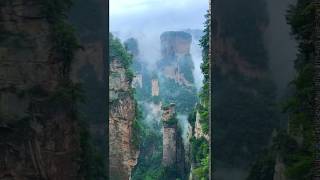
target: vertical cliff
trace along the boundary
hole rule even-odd
[[[87,161],[82,165],[83,172],[86,168],[88,172],[85,179],[106,179],[107,171],[106,164],[108,163],[107,156],[108,155],[107,144],[108,124],[105,122],[108,116],[106,108],[108,103],[107,74],[107,38],[106,34],[108,30],[107,27],[107,2],[104,0],[75,0],[68,15],[68,19],[75,29],[81,48],[75,53],[75,60],[71,65],[72,67],[70,75],[72,80],[80,84],[85,100],[85,102],[78,105],[78,109],[84,122],[82,126],[85,126],[85,131],[82,131],[81,136],[81,145],[84,150],[82,154]]]
[[[109,82],[109,156],[110,178],[116,180],[125,180],[130,179],[132,170],[136,164],[139,153],[139,142],[136,141],[139,134],[135,129],[136,113],[137,109],[133,94],[131,82],[133,77],[132,73],[129,69],[131,58],[122,46],[119,40],[115,39],[111,36],[109,43],[110,56],[109,60],[110,69]]]
[[[176,151],[177,151],[176,143],[177,141],[177,121],[175,118],[176,114],[175,109],[175,104],[171,104],[167,107],[162,107],[163,111],[162,118],[164,131],[163,129],[163,157],[162,164],[165,166],[170,166],[175,165],[177,157]]]
[[[152,79],[152,96],[159,96],[159,83],[157,79]]]
[[[176,117],[176,115],[175,104],[170,104],[170,105],[162,107],[163,112],[162,116],[163,128],[163,144],[162,165],[166,168],[167,168],[171,169],[171,172],[167,170],[166,176],[167,178],[172,179],[180,178],[185,179],[186,177],[186,163],[184,147],[183,142],[181,135],[181,130],[178,125],[178,121]],[[173,169],[175,169],[175,172],[172,170]]]
[[[68,1],[56,6],[47,2],[33,0],[27,1],[15,0],[13,1],[0,1],[0,27],[1,31],[0,46],[0,63],[1,81],[0,86],[1,92],[0,96],[1,132],[0,179],[81,179],[85,176],[80,171],[82,158],[78,155],[81,153],[80,130],[81,130],[76,108],[77,100],[77,85],[69,80],[70,63],[73,59],[74,53],[78,47],[73,31],[67,23],[58,22],[64,19],[64,15],[70,5]],[[62,51],[60,44],[68,46]],[[55,11],[50,14],[49,9]],[[75,157],[81,160],[76,162]]]
[[[183,32],[172,32],[165,32],[160,36],[161,42],[161,47],[162,61],[159,66],[163,72],[164,76],[170,79],[175,80],[178,84],[188,86],[192,85],[194,80],[192,75],[194,69],[193,64],[190,53],[190,47],[192,39],[191,35],[187,33]]]
[[[213,73],[213,81],[215,84],[215,89],[213,94],[214,104],[213,121],[214,127],[213,136],[215,137],[214,146],[219,148],[214,149],[215,158],[216,178],[233,179],[245,179],[249,170],[251,163],[255,161],[257,155],[262,153],[270,141],[273,130],[279,126],[278,119],[278,114],[275,103],[276,101],[276,95],[275,84],[272,78],[269,67],[269,60],[264,41],[264,36],[266,28],[268,24],[268,16],[265,0],[250,1],[244,0],[239,1],[235,0],[218,0],[216,8],[216,27],[214,49],[216,50],[215,65]]]
[[[72,75],[75,69],[81,65],[78,54],[85,55],[89,53],[81,53],[80,46],[85,46],[87,42],[82,41],[74,28],[67,19],[68,11],[72,5],[71,1],[44,1],[32,0],[28,1],[14,0],[14,1],[0,1],[0,29],[1,33],[0,44],[0,64],[1,80],[0,87],[1,91],[0,98],[0,124],[1,134],[0,179],[79,179],[102,178],[105,171],[101,174],[97,173],[98,166],[92,161],[93,153],[87,127],[84,119],[79,113],[82,99],[86,96],[79,80]],[[100,43],[100,51],[91,52],[90,62],[99,66],[104,63],[105,41]],[[102,6],[97,12],[102,12],[96,16],[101,16],[106,9]],[[93,33],[89,33],[86,37],[91,37]],[[93,172],[88,166],[93,167]]]
[[[180,31],[169,31],[161,34],[160,38],[161,42],[161,54],[162,58],[158,61],[157,66],[160,71],[159,83],[160,89],[160,95],[164,102],[171,103],[175,103],[177,107],[177,112],[182,113],[189,113],[195,104],[197,99],[196,94],[196,90],[193,76],[194,66],[190,52],[190,46],[192,39],[191,35],[188,33]]]
[[[274,180],[283,179],[317,179],[318,165],[316,151],[318,122],[313,121],[315,117],[314,106],[315,91],[317,91],[314,79],[317,75],[316,74],[315,56],[316,52],[314,37],[315,37],[314,31],[316,18],[316,7],[311,0],[298,0],[294,5],[289,6],[286,17],[288,23],[291,27],[291,32],[298,44],[298,49],[297,56],[294,62],[296,75],[290,85],[292,91],[286,100],[284,110],[289,116],[288,121],[288,125],[285,129],[278,132],[274,135],[271,147],[263,154],[262,161],[255,163],[248,179],[269,179],[273,177]]]

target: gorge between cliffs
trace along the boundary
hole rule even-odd
[[[193,56],[192,51],[196,54],[205,54],[207,34],[201,30],[187,30],[182,31],[165,31],[159,36],[160,49],[159,56],[152,59],[146,59],[144,55],[146,49],[140,47],[140,39],[135,37],[126,38],[122,41],[116,37],[117,33],[110,34],[110,48],[109,103],[110,107],[109,126],[109,142],[110,174],[111,179],[130,179],[134,180],[143,179],[161,179],[176,180],[208,178],[209,174],[209,146],[208,93],[206,81],[207,77],[203,78],[201,83],[195,81],[199,79],[194,71],[197,67],[202,73],[206,74],[206,62],[201,57]],[[202,63],[195,62],[195,58]]]

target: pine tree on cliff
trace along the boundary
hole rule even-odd
[[[287,164],[287,171],[289,171],[288,176],[297,178],[310,177],[311,173],[311,166],[314,155],[315,146],[319,138],[317,127],[318,123],[314,121],[314,128],[312,128],[313,110],[313,96],[314,86],[313,79],[315,71],[313,63],[314,61],[314,42],[313,40],[314,34],[313,24],[315,19],[314,8],[312,4],[312,0],[298,0],[295,6],[291,6],[288,12],[288,17],[287,15],[288,23],[291,25],[292,33],[298,43],[299,52],[295,61],[295,67],[297,74],[296,78],[294,79],[292,83],[294,87],[294,94],[288,102],[287,110],[290,114],[289,125],[289,136],[299,136],[303,138],[302,146],[299,147],[298,152],[292,153],[294,155],[300,155],[303,157]],[[317,162],[317,157],[314,165],[319,166]],[[297,164],[300,164],[300,168],[296,168]],[[316,171],[319,171],[316,166]]]

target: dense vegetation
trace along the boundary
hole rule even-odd
[[[125,46],[126,45],[122,45],[119,39],[115,37],[110,33],[109,34],[109,62],[111,61],[118,60],[123,66],[125,70],[125,75],[129,82],[130,85],[132,81],[134,76],[134,73],[131,67],[133,60],[133,55],[129,53]],[[138,105],[137,98],[136,100],[135,94],[136,90],[133,87],[129,86],[129,93],[128,95],[132,98],[134,98],[135,104],[135,118],[132,125],[133,130],[132,133],[132,137],[131,142],[135,147],[135,148],[139,149],[140,143],[142,141],[143,127],[141,122],[143,117],[142,112]]]
[[[295,150],[286,153],[282,153],[286,166],[286,176],[292,179],[311,179],[311,170],[315,144],[313,135],[312,122],[313,114],[312,110],[313,98],[313,56],[314,52],[313,29],[315,19],[314,8],[311,0],[298,0],[296,5],[290,7],[287,18],[292,30],[293,35],[299,44],[298,47],[298,53],[297,58],[295,61],[295,68],[297,73],[296,77],[291,83],[294,88],[294,91],[292,97],[288,99],[285,109],[290,115],[288,131],[288,135],[296,146]],[[284,145],[284,148],[288,149],[288,147]],[[301,143],[299,138],[303,139]]]
[[[126,76],[128,79],[130,84],[132,82],[134,75],[134,74],[131,68],[132,60],[132,55],[127,52],[125,48],[121,43],[120,40],[115,37],[110,33],[109,34],[109,62],[111,61],[118,60],[123,66],[126,71]]]
[[[314,10],[311,3],[311,0],[298,0],[295,5],[290,6],[287,15],[288,24],[291,26],[292,34],[299,44],[297,58],[295,61],[296,76],[290,84],[293,90],[292,95],[288,98],[284,104],[284,112],[289,115],[288,128],[279,131],[273,140],[273,144],[255,164],[248,179],[251,180],[262,180],[268,178],[263,178],[263,175],[267,169],[270,178],[272,176],[276,160],[284,163],[285,167],[283,174],[288,178],[294,180],[307,180],[311,179],[312,169],[312,162],[314,158],[314,136],[312,126],[312,103],[313,99],[312,95],[313,87],[313,70],[312,65],[314,49],[313,48],[314,46],[312,38],[313,34]]]
[[[199,95],[200,102],[196,108],[189,114],[188,120],[192,127],[194,132],[196,117],[196,112],[200,113],[200,122],[202,130],[205,134],[209,134],[209,101],[210,97],[209,90],[210,77],[209,74],[210,70],[209,43],[210,17],[209,13],[205,16],[206,18],[204,33],[200,41],[200,45],[201,45],[203,49],[202,56],[203,61],[201,65],[201,69],[204,76],[203,85]],[[194,165],[193,169],[191,173],[194,178],[204,180],[209,179],[209,142],[203,137],[198,139],[193,136],[190,140],[191,163]]]
[[[176,81],[168,78],[164,77],[160,79],[160,96],[164,104],[165,103],[175,103],[176,105],[177,112],[182,113],[189,113],[192,109],[197,101],[196,92],[196,88],[194,87],[188,87],[179,85]]]
[[[80,127],[80,135],[79,137],[81,150],[79,156],[80,167],[79,174],[83,175],[84,178],[89,180],[94,179],[106,179],[105,166],[105,156],[95,148],[93,138],[89,131],[89,119],[80,113],[79,109],[86,101],[86,94],[83,90],[82,84],[72,82],[70,78],[71,64],[73,63],[75,52],[80,49],[80,44],[78,39],[76,36],[76,30],[68,21],[69,10],[73,5],[73,0],[45,0],[43,6],[43,12],[50,26],[51,32],[51,39],[53,43],[52,51],[54,55],[53,58],[59,65],[60,69],[59,76],[60,80],[54,92],[49,97],[51,109],[67,111],[69,117],[77,121]]]

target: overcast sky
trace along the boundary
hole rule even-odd
[[[209,7],[209,0],[110,0],[110,17],[110,31],[122,41],[122,42],[131,37],[138,39],[138,44],[140,52],[140,59],[146,62],[151,69],[155,68],[156,61],[160,59],[160,35],[165,31],[176,31],[190,29],[198,29],[202,30],[204,27],[205,17],[204,17]],[[196,85],[198,89],[202,86],[202,82],[203,76],[201,72],[200,65],[202,61],[201,48],[198,44],[200,42],[193,40],[191,50],[193,60],[195,67],[194,76]]]
[[[110,0],[110,31],[119,31],[123,29],[129,29],[133,30],[142,28],[163,30],[182,29],[190,28],[193,29],[203,29],[204,16],[208,8],[209,2],[208,0]]]

